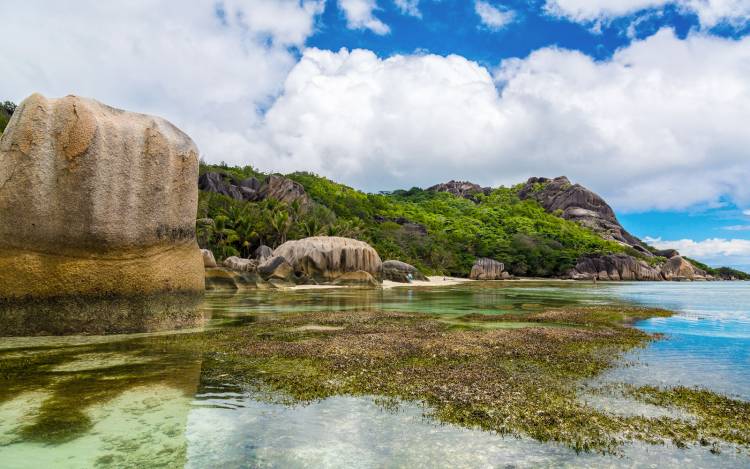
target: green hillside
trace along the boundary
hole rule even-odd
[[[16,106],[15,104],[9,101],[5,101],[4,103],[0,103],[0,134],[3,133],[12,115],[15,110]]]
[[[238,254],[249,255],[260,243],[275,246],[286,240],[321,234],[353,237],[369,242],[384,259],[398,259],[412,264],[430,273],[467,276],[476,257],[489,257],[504,261],[514,275],[537,276],[561,275],[574,266],[579,256],[588,253],[627,252],[632,255],[641,255],[616,243],[604,240],[585,228],[548,213],[534,201],[518,199],[517,188],[498,188],[488,195],[478,194],[475,202],[446,193],[431,192],[416,188],[384,194],[368,194],[309,173],[295,173],[286,176],[302,184],[308,194],[316,203],[307,211],[295,204],[287,205],[274,200],[265,200],[258,203],[239,201],[218,194],[201,192],[198,218],[212,218],[215,224],[198,223],[199,243],[213,250],[219,257]],[[251,168],[210,167],[203,165],[202,171],[217,171],[231,174],[238,178],[263,176]]]

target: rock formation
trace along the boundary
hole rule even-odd
[[[279,175],[274,174],[267,176],[262,183],[253,177],[241,180],[230,174],[215,172],[207,172],[198,177],[199,190],[225,195],[234,199],[255,202],[271,198],[290,204],[296,201],[302,206],[307,206],[312,202],[301,184]]]
[[[450,182],[438,184],[428,188],[427,191],[438,192],[447,192],[459,197],[466,198],[472,200],[476,200],[476,195],[481,193],[487,195],[492,192],[492,189],[488,187],[482,187],[474,183],[466,181],[457,181],[451,180]]]
[[[273,256],[273,251],[270,247],[265,245],[261,245],[256,249],[254,253],[256,260],[262,263],[264,261],[269,258]]]
[[[565,176],[553,179],[533,177],[529,179],[519,193],[520,199],[532,199],[537,201],[547,212],[552,213],[559,211],[561,217],[575,222],[594,231],[604,238],[616,241],[634,248],[648,256],[652,255],[641,242],[625,230],[618,221],[612,208],[598,195],[578,184],[572,184]]]
[[[707,280],[714,279],[704,271],[696,267],[686,259],[678,255],[676,255],[669,258],[665,264],[661,267],[662,274],[665,280]]]
[[[663,280],[661,272],[658,267],[653,267],[644,261],[625,254],[612,254],[608,255],[589,255],[581,257],[578,261],[574,269],[569,272],[568,276],[573,279],[580,280],[590,279],[618,281],[623,280],[649,280],[654,281]]]
[[[201,251],[203,259],[203,264],[205,268],[210,268],[217,267],[217,266],[214,255],[213,255],[212,251],[211,251],[207,249],[201,249]]]
[[[474,280],[498,280],[510,278],[510,274],[504,270],[504,264],[493,259],[485,258],[480,258],[475,261],[470,274],[470,278]]]
[[[204,287],[203,260],[195,238],[195,218],[198,196],[198,151],[190,138],[170,123],[160,118],[119,110],[90,99],[73,96],[51,100],[35,93],[20,104],[0,141],[0,299],[63,297],[67,295],[86,296],[137,295],[167,292],[202,292]]]
[[[286,258],[282,256],[271,256],[258,266],[258,271],[262,278],[267,280],[271,279],[288,281],[292,279],[294,275],[294,268]]]
[[[258,267],[258,262],[255,260],[246,259],[235,256],[227,257],[223,262],[223,266],[228,269],[238,272],[253,272],[257,271]]]
[[[395,282],[408,283],[411,275],[411,280],[427,281],[428,279],[415,267],[407,263],[396,260],[388,260],[383,262],[383,278],[386,280],[390,280]]]
[[[363,271],[368,273],[378,280],[382,277],[382,262],[377,252],[365,242],[347,238],[320,236],[285,242],[274,251],[274,256],[280,256],[286,259],[292,266],[296,276],[319,282],[332,282],[342,275],[349,272]]]
[[[349,286],[378,287],[379,283],[370,273],[363,271],[357,271],[353,272],[347,272],[338,277],[333,283],[336,285]]]

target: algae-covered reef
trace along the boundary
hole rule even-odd
[[[637,401],[665,408],[658,417],[624,413],[615,415],[582,400],[582,391],[605,392],[605,388],[590,389],[586,384],[619,361],[622,353],[658,338],[628,326],[634,320],[672,314],[665,310],[613,307],[568,307],[526,314],[470,315],[449,319],[410,313],[353,312],[295,313],[256,315],[233,327],[175,335],[162,335],[75,348],[39,349],[32,355],[0,351],[0,379],[9,385],[1,388],[0,403],[20,393],[41,389],[49,394],[36,416],[21,430],[22,438],[53,443],[73,439],[92,428],[87,407],[111,400],[130,388],[158,383],[170,385],[190,396],[196,389],[223,388],[243,389],[278,403],[303,404],[338,395],[374,396],[389,404],[404,400],[424,403],[428,416],[442,422],[514,436],[524,436],[547,442],[556,442],[582,452],[619,453],[624,445],[634,442],[707,447],[707,451],[718,452],[725,448],[750,449],[750,404],[703,390],[682,388],[664,389],[623,385],[616,391]],[[106,370],[89,370],[79,365],[106,354],[124,357]],[[164,383],[164,370],[185,369],[186,382]]]
[[[654,444],[711,445],[715,452],[726,442],[750,448],[750,406],[703,390],[714,401],[684,398],[693,390],[671,391],[636,388],[632,396],[669,408],[680,407],[694,414],[696,418],[625,416],[611,415],[586,404],[578,396],[582,383],[615,364],[623,351],[640,346],[655,338],[625,324],[646,317],[671,315],[668,311],[633,308],[595,308],[591,309],[564,309],[524,315],[470,315],[449,323],[419,314],[387,313],[337,313],[291,314],[274,317],[261,317],[249,327],[218,333],[217,337],[203,339],[211,343],[232,345],[218,347],[207,355],[202,379],[207,382],[225,382],[230,375],[238,383],[268,392],[269,397],[281,395],[290,402],[307,402],[339,394],[366,395],[425,402],[433,419],[514,436],[529,436],[538,440],[558,442],[579,451],[617,452],[626,442],[641,441]],[[731,403],[732,414],[720,405],[709,402]],[[531,326],[518,327],[520,319]]]

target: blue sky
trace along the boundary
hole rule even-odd
[[[746,124],[750,110],[750,0],[256,0],[135,0],[127,3],[78,0],[78,9],[43,0],[6,0],[0,6],[9,37],[26,38],[0,50],[1,98],[19,101],[35,91],[50,96],[74,94],[94,97],[113,106],[165,116],[191,135],[207,161],[250,164],[262,170],[285,172],[309,170],[367,191],[430,185],[450,179],[471,180],[484,185],[511,185],[532,176],[565,176],[598,192],[612,204],[627,229],[659,246],[674,246],[707,263],[750,267],[750,136]]]

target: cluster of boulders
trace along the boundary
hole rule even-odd
[[[581,280],[627,281],[631,280],[642,281],[660,281],[665,280],[670,281],[693,280],[714,280],[713,276],[696,267],[673,249],[666,253],[671,256],[665,263],[651,265],[645,261],[625,254],[591,255],[584,256],[579,259],[576,266],[568,273],[567,277],[572,279]]]
[[[407,263],[396,260],[388,260],[383,263],[383,279],[401,283],[409,283],[413,281],[428,281],[424,274],[415,267]]]
[[[203,251],[206,262],[206,285],[207,289],[222,288],[246,288],[283,287],[301,284],[320,284],[377,286],[383,277],[383,264],[377,252],[365,242],[341,237],[313,237],[286,242],[274,250],[266,246],[262,246],[257,249],[253,259],[230,257],[224,260],[221,267],[217,266],[210,251]]]
[[[275,174],[268,175],[261,181],[255,177],[251,177],[241,180],[229,173],[207,172],[198,177],[198,185],[200,190],[224,195],[237,200],[256,202],[271,198],[290,204],[296,202],[305,207],[311,205],[311,200],[304,189],[302,185],[288,178]]]
[[[430,187],[426,190],[433,192],[447,192],[456,196],[476,201],[478,194],[488,195],[492,192],[492,188],[488,187],[483,187],[474,183],[466,181],[458,181],[452,180],[446,183],[441,183]]]

